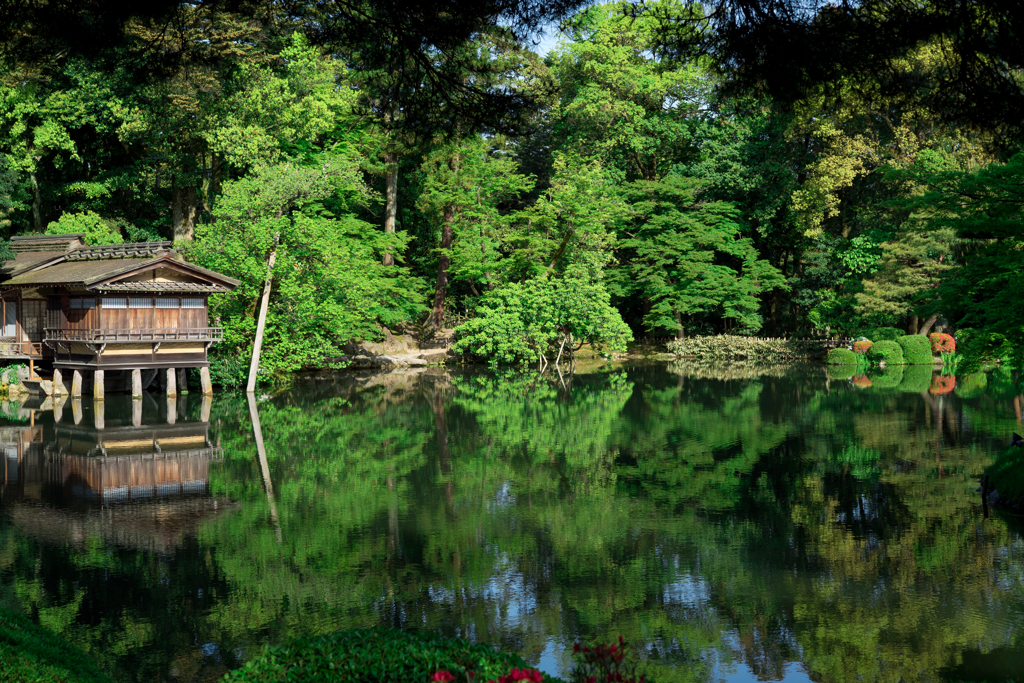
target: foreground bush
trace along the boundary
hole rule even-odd
[[[620,636],[617,644],[605,643],[591,647],[578,644],[574,645],[574,654],[575,664],[570,676],[571,683],[594,683],[606,681],[616,683],[644,683],[647,676],[638,673],[636,663],[628,643]]]
[[[827,365],[839,365],[850,366],[858,364],[857,354],[850,350],[845,348],[837,348],[829,351],[826,358]]]
[[[877,363],[883,362],[887,365],[901,365],[905,362],[902,348],[897,342],[884,340],[874,343],[867,353],[868,358]]]
[[[910,365],[932,365],[934,361],[931,349],[931,342],[923,335],[906,335],[896,340],[902,349],[905,364]]]
[[[516,654],[500,651],[486,644],[475,644],[459,638],[449,639],[435,633],[388,629],[354,629],[321,636],[300,638],[283,645],[269,646],[242,667],[226,675],[225,682],[301,681],[307,683],[345,681],[357,681],[361,683],[427,683],[437,676],[446,680],[467,681],[467,672],[473,672],[472,680],[482,683],[500,678],[514,669],[527,670],[529,665]],[[448,672],[452,679],[445,678],[441,672]]]
[[[761,338],[732,335],[716,335],[714,336],[696,336],[670,341],[667,345],[668,352],[680,356],[716,360],[742,360],[756,362],[781,362],[806,359],[813,353],[813,349],[800,342],[784,339]]]
[[[35,683],[111,683],[109,679],[86,654],[49,630],[36,625],[30,619],[0,607],[0,681]]]
[[[487,293],[478,305],[476,317],[456,328],[457,340],[453,348],[457,353],[467,353],[487,360],[491,365],[502,364],[532,363],[543,357],[549,362],[569,359],[575,348],[586,343],[599,350],[610,352],[624,352],[633,335],[618,312],[610,303],[610,296],[604,285],[590,278],[581,271],[569,271],[562,277],[541,276],[521,283],[508,283]]]

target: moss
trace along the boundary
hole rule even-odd
[[[837,348],[829,351],[826,360],[827,364],[831,365],[854,366],[858,365],[857,355],[851,350],[844,348]]]
[[[29,681],[33,683],[111,683],[109,679],[88,656],[80,650],[49,630],[35,624],[24,616],[0,607],[0,681]]]
[[[904,373],[903,380],[898,389],[903,392],[918,393],[924,392],[930,390],[933,371],[931,367],[918,365],[904,367]]]
[[[902,349],[905,363],[909,365],[932,365],[934,361],[931,349],[931,343],[925,336],[919,335],[905,335],[896,340]]]
[[[434,633],[389,629],[354,629],[321,636],[300,638],[283,645],[269,647],[242,667],[228,674],[224,680],[231,682],[254,681],[359,681],[363,683],[390,683],[394,681],[428,681],[436,671],[448,670],[459,680],[465,680],[465,671],[470,670],[475,673],[474,680],[483,681],[494,679],[516,667],[529,667],[517,654],[503,652],[485,644],[475,644],[459,638],[448,639]]]
[[[887,366],[892,365],[900,365],[904,364],[904,358],[901,346],[896,342],[883,340],[873,344],[867,353],[868,358],[876,363],[885,362]]]

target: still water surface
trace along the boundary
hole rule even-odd
[[[341,374],[300,384],[257,403],[264,446],[262,457],[244,396],[149,398],[139,404],[110,396],[100,412],[91,403],[0,405],[0,605],[24,612],[89,652],[119,681],[214,681],[271,642],[344,628],[382,624],[432,630],[498,643],[554,674],[567,671],[573,641],[623,636],[637,644],[658,681],[908,681],[1024,679],[1024,530],[1018,518],[982,506],[976,478],[1020,426],[1021,381],[1007,372],[959,379],[955,391],[920,368],[871,380],[828,377],[821,367],[756,369],[657,365],[598,367],[569,377],[443,371],[370,375]]]

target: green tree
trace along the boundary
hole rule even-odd
[[[754,333],[761,328],[760,294],[786,285],[781,273],[758,255],[750,238],[743,237],[737,210],[727,202],[701,201],[699,193],[704,182],[670,173],[661,181],[637,181],[626,189],[634,219],[628,223],[618,244],[620,255],[619,291],[626,294],[636,293],[645,300],[644,324],[651,330],[668,330],[682,338],[688,325],[711,319],[716,327],[724,322],[725,329]]]

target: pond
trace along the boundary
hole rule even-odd
[[[259,431],[243,394],[144,399],[140,404],[110,396],[100,411],[90,402],[4,404],[0,421],[0,605],[26,613],[87,651],[119,681],[212,681],[270,644],[300,635],[375,624],[427,629],[500,644],[555,675],[569,670],[573,642],[625,637],[637,645],[656,681],[869,681],[1004,680],[1024,670],[1024,529],[1017,517],[983,505],[976,480],[1020,424],[1020,378],[1001,371],[947,381],[920,367],[874,378],[829,376],[821,366],[760,368],[654,364],[583,366],[567,376],[431,369],[373,375],[349,373],[311,377],[257,402]]]

